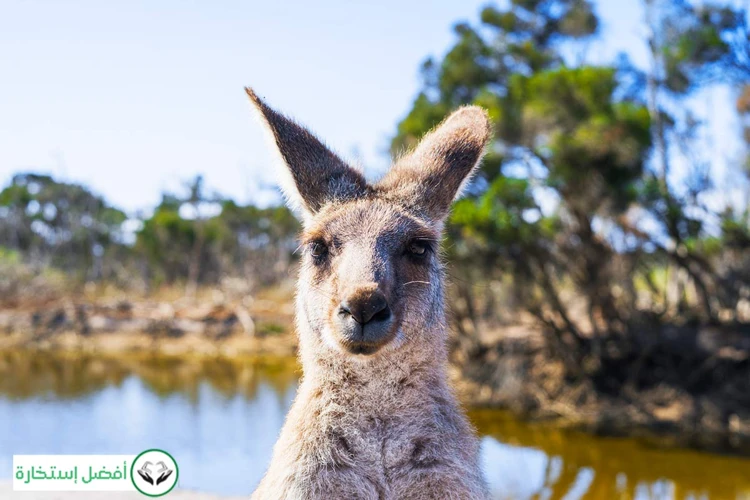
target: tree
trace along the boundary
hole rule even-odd
[[[93,280],[100,279],[106,274],[103,265],[108,254],[117,252],[122,246],[122,223],[127,219],[124,212],[111,206],[101,197],[94,194],[82,185],[55,181],[50,176],[31,173],[20,173],[13,177],[10,184],[0,192],[0,245],[21,252],[40,265],[48,263],[71,273],[83,272],[83,279]]]
[[[189,298],[194,296],[198,283],[198,277],[200,272],[201,256],[206,237],[205,218],[204,210],[208,204],[220,202],[221,198],[215,195],[209,195],[206,193],[202,176],[198,174],[187,187],[189,195],[183,202],[182,206],[187,206],[191,211],[195,221],[194,226],[195,233],[189,259],[186,294]]]
[[[684,104],[685,99],[706,86],[716,82],[735,84],[750,79],[750,40],[748,33],[746,10],[715,3],[692,3],[682,0],[644,0],[648,33],[647,41],[651,56],[651,68],[647,75],[649,108],[653,123],[652,130],[656,176],[647,181],[642,204],[660,225],[669,247],[660,246],[677,270],[684,270],[696,286],[705,316],[715,321],[720,305],[711,298],[718,297],[725,305],[738,303],[739,295],[723,293],[735,288],[734,284],[722,279],[702,251],[701,241],[707,237],[705,221],[714,216],[700,201],[702,195],[713,187],[704,172],[707,161],[701,159],[699,142],[695,140],[701,124]],[[677,155],[690,164],[693,174],[685,194],[680,195],[670,179],[670,164]],[[676,296],[683,297],[684,282],[674,282],[679,273],[670,273],[673,287],[677,287]]]
[[[147,281],[174,283],[180,281],[186,284],[186,295],[191,296],[198,284],[204,282],[218,281],[220,273],[220,262],[218,254],[218,247],[226,229],[215,217],[210,218],[198,214],[200,204],[203,200],[201,180],[195,179],[187,196],[181,197],[170,194],[163,194],[161,202],[150,217],[146,219],[137,234],[136,243],[136,250],[144,256],[148,263],[149,274]],[[191,210],[190,217],[185,217]]]
[[[473,282],[511,279],[510,287],[519,303],[562,338],[584,347],[591,333],[594,339],[613,334],[632,335],[654,312],[641,306],[644,280],[650,288],[652,304],[660,301],[660,285],[654,283],[653,274],[667,259],[686,271],[694,284],[704,319],[717,318],[710,297],[724,280],[711,263],[709,235],[703,223],[706,213],[698,194],[706,189],[705,176],[695,176],[677,191],[668,184],[669,148],[692,139],[690,117],[670,115],[661,95],[677,101],[707,83],[718,67],[740,68],[747,46],[736,42],[745,25],[743,12],[719,7],[693,7],[681,1],[667,2],[670,11],[661,12],[649,38],[658,69],[645,74],[621,58],[612,66],[571,65],[562,54],[596,34],[598,22],[591,4],[584,1],[516,1],[503,9],[488,7],[481,11],[479,24],[462,23],[456,26],[457,41],[442,60],[428,59],[422,66],[423,87],[405,118],[399,124],[391,146],[394,153],[409,147],[456,106],[469,103],[483,105],[495,124],[495,140],[467,197],[459,201],[449,222],[449,249],[453,260],[463,316],[478,317]],[[661,224],[656,230],[640,228],[632,214],[645,211],[651,213]],[[585,300],[587,315],[572,314],[574,301]],[[661,168],[650,168],[653,156],[664,163]]]
[[[187,296],[193,296],[198,285],[219,282],[227,276],[245,277],[246,281],[266,286],[278,282],[286,276],[295,244],[298,222],[284,206],[261,208],[252,205],[242,206],[220,195],[207,195],[199,176],[189,183],[186,196],[164,194],[162,200],[137,234],[135,250],[146,259],[150,276],[146,281],[174,283],[185,281]]]

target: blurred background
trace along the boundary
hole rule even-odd
[[[0,5],[0,493],[10,494],[12,454],[133,454],[154,446],[171,452],[180,465],[180,486],[213,496],[248,495],[262,476],[300,375],[292,317],[299,221],[282,205],[261,130],[253,120],[242,86],[250,85],[273,106],[297,118],[373,179],[455,107],[472,102],[488,108],[496,135],[479,174],[453,209],[443,247],[448,266],[452,330],[450,375],[482,438],[482,462],[496,499],[749,499],[750,495],[750,43],[747,1],[628,0],[548,0],[397,2],[176,2],[124,2],[5,0]]]

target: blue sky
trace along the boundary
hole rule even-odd
[[[183,181],[202,172],[209,187],[244,201],[259,199],[261,186],[273,184],[275,177],[267,168],[270,158],[243,91],[245,85],[253,86],[270,104],[296,117],[345,157],[355,157],[375,172],[387,166],[387,142],[419,89],[418,67],[428,54],[442,55],[454,39],[450,28],[458,19],[475,21],[484,0],[436,1],[380,0],[376,2],[316,1],[293,0],[284,2],[155,0],[125,1],[77,0],[3,0],[0,34],[0,182],[4,186],[15,171],[30,170],[45,172],[66,180],[86,183],[117,205],[132,211],[155,205],[163,189],[179,189]],[[642,15],[640,0],[597,2],[604,36],[588,43],[584,50],[589,60],[607,61],[625,49],[638,64],[646,61],[640,26]]]

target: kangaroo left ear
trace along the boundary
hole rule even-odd
[[[425,136],[413,151],[400,159],[376,186],[377,190],[382,192],[385,197],[394,199],[436,221],[442,221],[447,215],[451,205],[479,163],[491,136],[491,126],[486,110],[476,106],[466,106],[455,111],[443,122]]]
[[[281,186],[290,208],[299,212],[307,219],[319,210],[326,202],[343,201],[358,198],[367,192],[367,184],[362,174],[350,167],[306,129],[267,105],[249,87],[246,91],[270,138],[269,142],[279,161],[279,172],[281,176]]]

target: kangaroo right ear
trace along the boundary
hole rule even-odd
[[[281,179],[282,190],[291,209],[300,212],[306,220],[319,210],[326,202],[351,200],[366,194],[367,184],[362,174],[353,169],[331,151],[306,129],[265,104],[252,89],[246,87],[245,89],[269,138],[269,143],[275,152]]]
[[[455,111],[443,122],[425,136],[413,151],[400,159],[376,186],[384,195],[420,212],[436,221],[444,220],[453,201],[478,165],[491,136],[491,126],[486,110],[476,106],[466,106]]]

